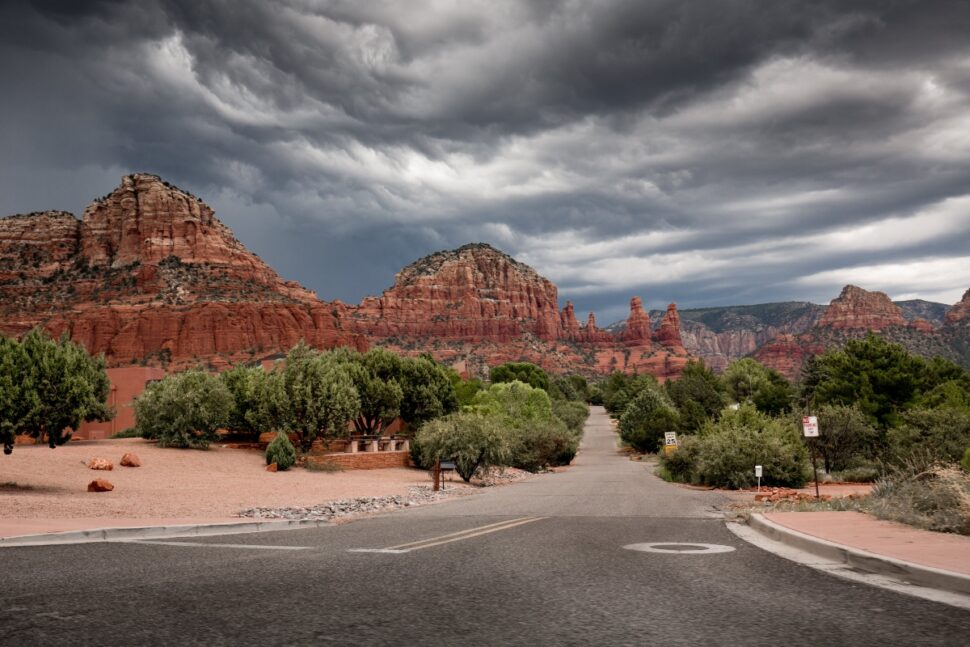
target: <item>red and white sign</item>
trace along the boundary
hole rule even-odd
[[[803,432],[805,437],[819,437],[819,432],[818,422],[816,416],[805,416],[802,418]]]

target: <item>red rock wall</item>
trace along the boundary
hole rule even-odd
[[[831,302],[819,321],[819,326],[835,329],[855,329],[880,331],[892,326],[906,326],[907,322],[903,316],[901,311],[884,292],[869,291],[847,284],[838,297]]]

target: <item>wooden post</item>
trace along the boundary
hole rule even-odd
[[[438,492],[440,489],[441,472],[440,463],[440,457],[435,462],[433,469],[433,491]]]

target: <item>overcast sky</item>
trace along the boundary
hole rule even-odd
[[[887,292],[896,299],[923,298],[953,304],[970,285],[970,2],[872,0],[868,2],[751,1],[507,2],[248,1],[5,2],[0,10],[0,215],[55,208],[81,213],[89,201],[112,190],[129,171],[151,171],[203,198],[244,243],[284,275],[316,290],[322,298],[356,302],[389,286],[401,266],[434,251],[483,240],[529,264],[559,285],[561,302],[572,299],[581,315],[594,308],[603,324],[623,317],[634,293],[652,308],[674,301],[683,307],[798,300],[827,303],[846,282]]]

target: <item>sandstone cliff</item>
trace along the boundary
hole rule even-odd
[[[64,330],[94,353],[104,352],[110,365],[148,362],[176,367],[202,362],[218,365],[239,357],[249,358],[287,348],[303,338],[313,345],[324,347],[344,344],[365,347],[365,340],[345,332],[328,306],[298,284],[282,280],[271,268],[244,247],[202,201],[150,174],[127,175],[117,189],[88,206],[81,221],[64,212],[43,212],[0,219],[0,332],[17,335],[39,324],[57,335]]]
[[[885,293],[876,291],[868,291],[852,285],[846,285],[839,296],[833,300],[825,311],[818,325],[825,328],[853,330],[880,331],[893,326],[906,326],[907,322],[900,308],[893,303]]]

